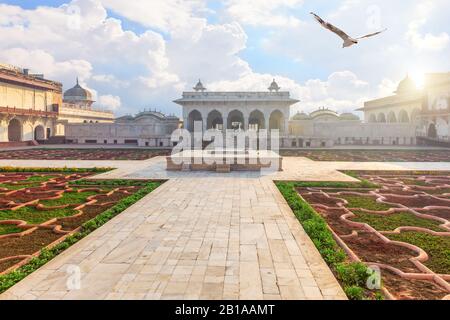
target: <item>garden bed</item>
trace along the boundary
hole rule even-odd
[[[361,261],[368,265],[373,265],[381,268],[382,279],[385,283],[385,293],[388,298],[405,299],[440,299],[450,296],[450,224],[449,220],[450,202],[436,191],[445,189],[450,176],[447,172],[434,173],[424,172],[350,172],[352,176],[360,178],[363,182],[342,184],[324,183],[322,188],[318,183],[276,183],[295,212],[295,206],[301,207],[301,201],[307,201],[326,222],[338,244],[344,249],[350,261]],[[290,187],[301,197],[298,204],[292,205],[293,194],[287,196]],[[373,184],[372,188],[360,188],[363,185]],[[320,246],[320,242],[315,241],[316,246]]]
[[[22,270],[26,270],[25,275],[33,271],[28,264],[37,259],[47,250],[54,250],[54,256],[67,247],[68,242],[81,238],[159,186],[162,182],[123,180],[84,180],[84,178],[93,176],[94,172],[84,171],[79,173],[67,171],[62,173],[44,172],[46,171],[29,172],[8,172],[0,173],[3,188],[0,192],[4,202],[9,204],[9,208],[3,208],[0,213],[0,292],[4,291],[14,283],[21,279],[16,273],[23,274]],[[16,188],[17,182],[21,184],[21,189]],[[23,202],[25,194],[27,202]],[[35,181],[40,181],[37,187]]]
[[[347,161],[352,162],[356,161],[361,162],[450,162],[450,152],[447,150],[371,150],[338,150],[335,149],[331,150],[281,150],[281,156],[286,157],[306,157],[315,161]]]
[[[170,154],[170,150],[160,150],[138,149],[100,149],[36,149],[0,151],[0,159],[14,159],[37,160],[144,160],[159,156],[166,156]]]

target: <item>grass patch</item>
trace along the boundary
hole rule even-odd
[[[387,215],[383,215],[363,212],[356,210],[351,211],[357,216],[350,219],[354,221],[368,224],[374,228],[379,231],[392,231],[398,228],[403,226],[420,227],[426,228],[435,231],[445,231],[439,227],[440,223],[436,221],[422,218],[420,218],[410,213],[404,212]]]
[[[51,175],[34,175],[29,177],[23,182],[38,182],[40,183],[48,181],[52,179],[57,178],[57,176]]]
[[[56,176],[46,175],[33,175],[35,176],[31,176],[24,180],[16,181],[18,182],[17,184],[13,183],[0,183],[0,188],[5,188],[9,190],[18,190],[24,188],[30,188],[39,186],[44,182],[46,182],[54,178],[56,178]]]
[[[0,225],[0,235],[12,234],[13,233],[18,233],[22,231],[23,230],[14,225]]]
[[[71,205],[78,204],[82,204],[86,202],[87,202],[87,198],[91,196],[100,194],[100,193],[93,191],[85,191],[81,192],[64,192],[61,198],[58,199],[46,200],[39,201],[39,203],[45,206],[51,207],[52,206]]]
[[[417,186],[430,186],[426,181],[414,179],[401,179],[400,181],[404,183],[405,185],[412,186],[416,185]]]
[[[375,211],[386,211],[393,207],[392,206],[387,204],[377,202],[375,198],[365,196],[347,195],[339,195],[338,197],[342,199],[345,199],[348,203],[346,206],[349,208],[360,208]]]
[[[435,272],[441,274],[450,274],[450,237],[436,236],[420,232],[414,232],[402,232],[401,234],[387,235],[391,240],[400,241],[412,244],[421,248],[427,252],[430,259],[424,263],[429,268]]]
[[[35,209],[34,207],[23,207],[15,211],[8,210],[0,211],[0,220],[21,220],[25,221],[29,224],[39,224],[47,221],[51,219],[56,218],[65,217],[74,215],[77,212],[71,208],[57,209],[45,211]]]
[[[429,194],[435,195],[450,194],[450,188],[442,188],[444,189],[430,190],[422,190]]]
[[[39,256],[30,260],[30,262],[19,268],[5,275],[0,276],[0,293],[4,292],[30,274],[41,267],[65,250],[98,228],[147,195],[161,185],[163,182],[148,182],[145,187],[134,194],[121,200],[113,207],[100,214],[93,219],[83,224],[81,231],[74,234],[68,237],[61,243],[50,249],[46,249],[42,250]]]
[[[361,299],[372,298],[373,294],[367,294],[367,290],[361,286],[364,285],[371,274],[365,264],[359,263],[350,263],[346,262],[346,256],[344,252],[338,245],[334,239],[330,230],[328,229],[326,221],[306,202],[299,196],[295,190],[299,183],[287,182],[276,182],[276,185],[305,230],[324,259],[337,276],[341,283],[349,299],[353,299],[357,300]]]
[[[0,188],[4,188],[11,191],[25,188],[29,188],[36,187],[41,185],[41,183],[20,184],[1,183],[0,184]]]

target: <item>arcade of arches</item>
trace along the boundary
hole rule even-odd
[[[0,142],[23,142],[35,140],[40,141],[45,140],[52,136],[53,126],[52,128],[52,123],[31,119],[24,117],[15,117],[11,118],[6,118],[0,119],[1,124],[0,131]]]
[[[417,121],[417,117],[420,113],[420,109],[414,109],[410,114],[405,110],[403,109],[397,112],[393,111],[386,112],[370,113],[367,119],[369,123],[413,123]]]
[[[262,111],[257,109],[252,111],[247,115],[242,112],[242,111],[235,109],[225,114],[217,110],[212,110],[204,117],[198,110],[194,109],[188,113],[187,120],[185,128],[190,131],[194,131],[194,122],[202,122],[202,129],[205,130],[211,129],[220,130],[228,129],[229,130],[253,130],[257,131],[261,129],[277,129],[284,133],[287,129],[288,119],[281,110],[273,110],[268,116]]]

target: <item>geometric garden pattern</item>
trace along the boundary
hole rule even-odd
[[[99,181],[91,180],[83,186],[83,180],[76,181],[89,176],[93,173],[80,172],[72,173],[55,173],[0,173],[0,274],[4,274],[26,263],[44,248],[51,247],[62,241],[69,235],[79,230],[82,225],[113,206],[122,199],[130,196],[142,187],[142,182],[130,183],[126,186],[115,186],[106,181]]]
[[[321,187],[297,188],[297,192],[325,219],[335,239],[353,261],[362,261],[372,267],[378,267],[381,273],[384,295],[394,299],[442,299],[450,296],[450,175],[446,173],[357,172],[357,177],[370,182],[373,187],[363,188],[329,188]]]

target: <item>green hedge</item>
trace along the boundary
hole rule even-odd
[[[121,200],[113,207],[100,214],[93,219],[83,224],[80,231],[68,237],[61,243],[50,249],[43,249],[38,257],[32,259],[25,265],[5,275],[0,276],[0,293],[4,292],[17,283],[51,260],[59,254],[100,227],[126,209],[150,193],[162,184],[163,182],[157,181],[159,182],[150,182],[143,188],[134,194]]]
[[[305,231],[311,239],[325,261],[336,275],[349,299],[360,300],[370,298],[366,293],[368,291],[363,287],[370,275],[368,267],[362,263],[350,263],[346,261],[346,254],[335,241],[331,232],[328,228],[325,220],[305,201],[301,198],[295,190],[299,183],[289,182],[275,182],[278,188],[286,200],[292,210],[302,225]],[[377,300],[380,294],[375,294]]]

